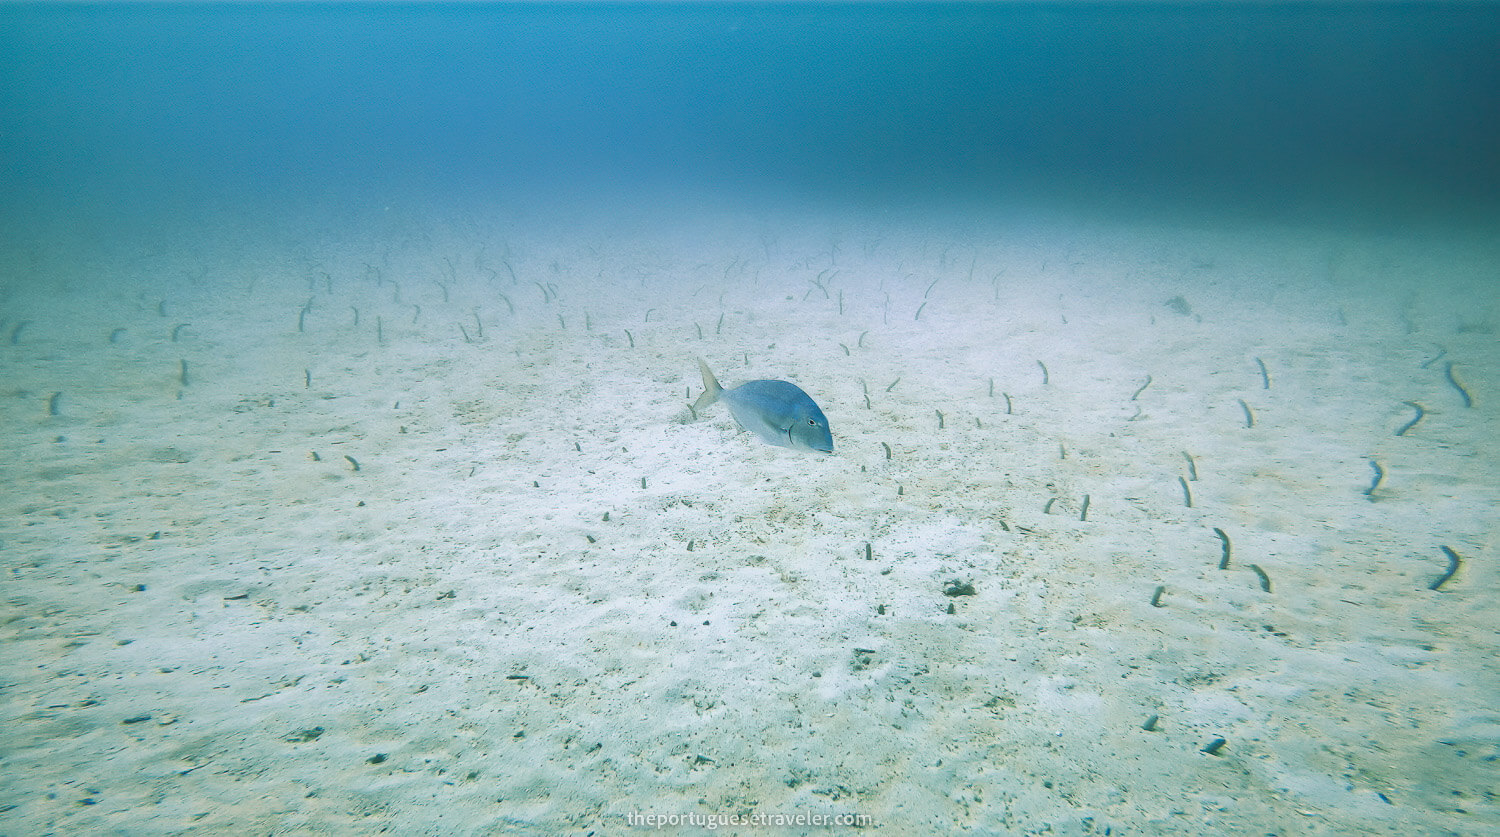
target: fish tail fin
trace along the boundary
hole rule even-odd
[[[703,359],[699,358],[699,365],[704,387],[704,392],[694,403],[692,407],[695,413],[716,402],[723,390],[719,383]]]

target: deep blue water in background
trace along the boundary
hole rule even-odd
[[[1183,210],[1252,207],[1259,212],[1493,209],[1500,201],[1500,5],[1399,3],[591,4],[418,4],[10,5],[0,7],[0,199],[8,224],[91,211],[104,216],[310,199],[359,201],[380,193],[525,201],[527,196],[693,192],[733,200],[871,204],[1048,198]]]

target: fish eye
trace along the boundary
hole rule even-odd
[[[812,426],[816,427],[817,423],[815,419],[809,419],[808,422],[810,426]]]

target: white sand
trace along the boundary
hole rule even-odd
[[[1500,611],[1496,610],[1500,453],[1500,237],[1251,228],[1221,232],[1018,218],[718,217],[616,226],[490,213],[445,217],[392,211],[379,220],[237,233],[232,221],[157,243],[101,250],[28,241],[3,254],[0,541],[4,573],[0,833],[618,834],[634,832],[627,814],[860,814],[889,834],[1500,834]],[[721,406],[688,421],[700,354],[728,385],[751,376],[794,379],[824,406],[838,447],[832,458],[775,448],[737,431]],[[1439,592],[1426,589],[1446,566],[1440,544],[1463,556],[1462,568]],[[1442,372],[1449,360],[1475,400],[1467,410]],[[1192,508],[1183,505],[1184,450],[1196,461]],[[1421,402],[1428,414],[1403,438],[1393,433],[1414,414],[1402,401]],[[1232,563],[1221,572],[1217,526],[1232,539]],[[769,833],[843,833],[851,829],[801,826]],[[951,581],[973,583],[974,596],[944,596]],[[1387,476],[1369,500],[1373,456]]]

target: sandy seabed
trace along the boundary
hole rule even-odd
[[[640,816],[699,817],[676,833],[1500,835],[1500,620],[1496,533],[1500,514],[1500,237],[1317,232],[1265,226],[1211,229],[1008,218],[696,217],[669,224],[565,224],[497,212],[435,217],[391,212],[373,221],[248,232],[226,223],[171,245],[91,249],[31,240],[6,251],[0,346],[0,548],[4,577],[0,688],[0,834],[613,834],[655,831]],[[700,355],[727,385],[756,376],[795,380],[822,404],[835,435],[832,457],[775,448],[737,430],[721,405],[693,418]],[[771,829],[749,817],[805,817]]]

